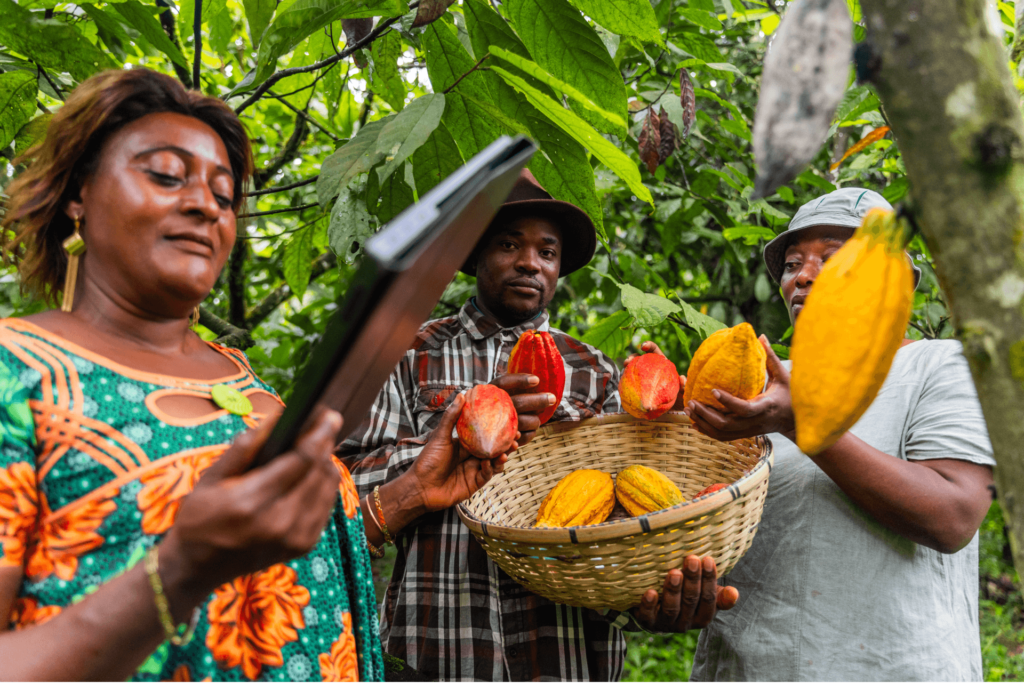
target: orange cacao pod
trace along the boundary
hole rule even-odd
[[[472,387],[468,392],[456,426],[460,443],[474,455],[481,458],[494,458],[507,451],[513,444],[517,430],[518,417],[510,396],[504,390],[489,384],[480,384]]]
[[[537,376],[541,379],[536,390],[540,393],[552,393],[556,399],[555,403],[547,408],[539,416],[542,425],[551,418],[561,401],[564,392],[565,378],[565,370],[561,356],[550,333],[527,330],[520,337],[510,353],[508,364],[508,373],[513,374],[523,373]]]
[[[676,401],[680,386],[679,375],[675,365],[662,354],[648,353],[634,358],[628,361],[619,384],[620,400],[625,411],[637,418],[652,420],[671,409]]]

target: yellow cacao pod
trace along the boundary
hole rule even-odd
[[[638,516],[677,505],[685,500],[679,488],[663,474],[651,468],[640,465],[634,465],[626,468],[617,475],[615,486],[615,496],[625,509],[633,516]]]
[[[747,323],[741,323],[735,327],[719,330],[705,339],[692,358],[688,371],[683,400],[688,404],[691,400],[721,409],[725,407],[711,394],[714,389],[723,390],[738,398],[749,400],[762,392],[766,377],[766,352],[757,337],[752,326]]]
[[[815,455],[835,443],[866,411],[882,386],[903,339],[912,309],[914,282],[913,272],[903,248],[904,231],[892,211],[872,209],[865,215],[861,227],[826,263],[817,277],[795,324],[791,353],[791,392],[798,447],[807,455]]]
[[[558,483],[548,494],[540,505],[535,526],[543,528],[580,526],[596,524],[606,521],[615,504],[615,491],[612,477],[603,471],[583,469],[575,471],[564,477]]]

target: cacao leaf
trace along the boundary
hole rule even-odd
[[[483,72],[477,70],[465,76],[451,92],[446,95],[446,104],[443,121],[458,144],[464,158],[468,158],[480,151],[500,135],[501,131],[489,113],[464,97],[463,93],[470,94],[474,100],[489,101],[493,99]],[[440,92],[453,86],[457,80],[472,69],[475,62],[454,33],[454,29],[442,20],[429,25],[423,32],[421,41],[426,60],[428,74],[435,92]]]
[[[18,132],[14,139],[15,153],[20,155],[25,152],[34,145],[42,140],[45,135],[47,127],[52,118],[52,114],[43,114],[30,120]],[[5,107],[0,115],[0,121],[3,121],[7,111]]]
[[[6,149],[16,137],[20,130],[28,123],[36,109],[37,77],[32,73],[25,71],[11,71],[0,75],[0,149]]]
[[[31,58],[36,63],[57,73],[68,72],[77,81],[82,81],[98,71],[119,67],[101,49],[91,43],[75,25],[54,19],[44,19],[42,13],[31,12],[11,0],[0,0],[0,44],[13,51]]]
[[[795,0],[788,7],[766,57],[755,119],[753,146],[758,170],[753,197],[769,197],[777,188],[793,179],[807,164],[822,146],[834,113],[846,89],[852,48],[852,24],[845,0]]]
[[[722,23],[714,13],[704,10],[688,8],[682,8],[677,10],[680,15],[689,21],[702,27],[712,31],[722,31],[723,27]]]
[[[648,111],[648,115],[644,122],[638,138],[638,145],[641,160],[646,164],[649,172],[653,175],[657,169],[659,162],[661,141],[660,134],[660,122],[652,107]]]
[[[181,52],[164,31],[159,21],[153,12],[151,6],[144,6],[140,3],[133,0],[127,0],[123,2],[113,3],[113,7],[124,19],[131,26],[136,29],[147,42],[155,48],[166,55],[175,63],[186,68],[190,66]]]
[[[416,191],[422,196],[450,174],[462,166],[464,162],[457,145],[447,128],[443,124],[439,124],[424,143],[414,153],[412,159]]]
[[[372,45],[373,69],[371,76],[371,88],[373,92],[379,95],[397,112],[404,108],[406,92],[404,83],[399,73],[397,62],[402,53],[401,38],[397,32],[389,31],[375,40]]]
[[[722,233],[726,240],[733,241],[742,239],[744,243],[749,246],[755,245],[761,240],[771,240],[776,236],[775,232],[769,228],[761,226],[745,225],[724,228]]]
[[[445,95],[438,93],[430,93],[415,99],[404,110],[388,119],[377,140],[376,151],[385,161],[383,167],[378,169],[378,174],[382,184],[391,173],[421,145],[425,142],[439,124],[445,108]]]
[[[311,34],[338,19],[370,19],[375,16],[391,17],[404,14],[407,8],[405,0],[297,0],[276,16],[265,32],[258,51],[255,84],[261,83],[274,72],[278,58],[292,49]]]
[[[675,125],[670,119],[663,106],[661,108],[658,116],[659,120],[660,143],[658,150],[658,161],[659,165],[664,164],[669,157],[678,147],[678,137]]]
[[[683,111],[683,124],[682,139],[685,140],[688,136],[695,120],[696,110],[696,98],[693,84],[687,70],[684,68],[680,70],[680,100]]]
[[[350,188],[346,187],[340,193],[331,213],[328,234],[329,247],[338,257],[339,261],[344,261],[350,264],[355,261],[359,250],[353,251],[353,244],[357,243],[361,246],[368,238],[374,234],[374,220],[366,210],[364,202],[360,200]]]
[[[417,9],[416,15],[411,26],[413,28],[424,26],[434,21],[447,11],[448,7],[453,4],[454,0],[422,0]]]
[[[843,123],[858,119],[861,114],[878,109],[880,103],[878,97],[866,86],[855,86],[847,90],[836,110],[833,122],[829,129],[827,136],[831,137]]]
[[[839,160],[830,165],[829,171],[834,171],[849,157],[860,152],[872,144],[882,139],[890,130],[890,126],[882,126],[871,131],[855,144],[848,149]]]
[[[646,293],[630,284],[619,284],[623,305],[633,318],[638,326],[649,328],[659,324],[665,320],[668,315],[680,312],[680,306],[674,302],[662,296]]]
[[[677,48],[694,57],[709,63],[716,63],[721,61],[722,55],[719,49],[711,39],[702,34],[694,32],[684,32],[674,36],[674,40]]]
[[[376,143],[382,129],[390,117],[366,123],[358,132],[356,136],[341,146],[323,162],[316,186],[318,201],[321,207],[326,207],[355,176],[369,171],[383,156],[376,152]]]
[[[294,295],[301,300],[307,288],[312,270],[312,243],[315,226],[308,226],[292,236],[285,246],[283,258],[283,272],[285,280]]]
[[[597,348],[612,358],[618,358],[622,356],[630,341],[631,336],[628,330],[622,329],[631,322],[631,314],[625,310],[620,310],[591,327],[583,336],[581,341]]]
[[[273,17],[277,3],[273,0],[243,0],[243,8],[253,49],[258,49],[263,34]]]
[[[491,45],[488,50],[492,55],[501,59],[533,77],[539,81],[564,94],[588,110],[607,120],[612,125],[625,131],[625,119],[613,113],[602,109],[589,98],[573,86],[551,75],[534,62],[511,52],[507,51],[496,45]]]
[[[509,0],[505,5],[511,23],[535,62],[552,75],[562,81],[573,85],[601,109],[626,120],[626,90],[622,76],[597,33],[576,9],[566,0]],[[570,100],[570,106],[581,117],[602,132],[625,138],[627,131]]]
[[[373,27],[373,18],[360,18],[356,19],[342,19],[342,26],[346,41],[346,46],[353,45],[364,39],[371,31]],[[368,65],[368,61],[361,49],[352,54],[355,65],[361,69],[365,69]]]
[[[718,330],[726,327],[726,325],[716,319],[702,313],[685,301],[679,300],[679,306],[684,319],[688,325],[699,333],[702,339],[706,339],[711,334]]]
[[[649,190],[643,183],[636,165],[631,159],[616,146],[598,133],[585,121],[559,103],[530,85],[523,79],[495,66],[490,71],[499,75],[503,80],[525,96],[528,101],[562,130],[590,151],[598,159],[624,180],[637,197],[653,206],[653,199]]]
[[[412,188],[406,180],[403,165],[402,172],[392,173],[386,180],[381,181],[380,194],[380,200],[376,215],[382,226],[391,220],[414,202],[414,194]]]
[[[531,160],[529,168],[543,187],[556,199],[569,202],[584,210],[592,220],[601,239],[606,238],[603,226],[603,210],[597,195],[593,169],[585,149],[582,145],[559,128],[496,74],[487,71],[485,77],[493,97],[493,107],[504,113],[501,122],[512,130],[514,125],[525,125],[529,134],[541,150]],[[468,30],[475,54],[486,54],[490,46],[496,45],[523,58],[529,58],[529,53],[520,40],[496,11],[482,0],[464,0],[463,5]],[[496,61],[543,93],[553,96],[553,91],[545,84],[495,56],[491,61]]]
[[[618,35],[631,37],[647,43],[654,43],[661,47],[666,45],[661,34],[658,21],[650,0],[570,0],[572,4],[599,25]],[[718,30],[722,28],[719,23]]]

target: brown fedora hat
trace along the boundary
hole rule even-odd
[[[581,268],[590,262],[596,250],[596,229],[591,219],[583,210],[568,202],[553,199],[543,188],[529,170],[524,168],[507,198],[469,257],[460,270],[467,275],[474,276],[477,250],[497,232],[516,219],[527,216],[546,218],[559,227],[562,234],[562,250],[559,277],[567,275]]]

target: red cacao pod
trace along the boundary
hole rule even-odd
[[[694,496],[694,498],[698,498],[702,496],[716,492],[727,487],[729,485],[725,483],[715,483],[703,489]]]
[[[620,400],[625,411],[637,418],[652,420],[671,409],[676,401],[680,386],[679,374],[674,364],[664,356],[654,353],[648,353],[634,358],[628,361],[619,384]]]
[[[504,390],[489,384],[480,384],[472,387],[468,392],[456,426],[460,443],[474,455],[480,458],[490,459],[498,456],[505,452],[513,445],[517,431],[518,417],[510,396]]]
[[[551,393],[556,397],[555,403],[546,409],[539,416],[542,425],[551,418],[561,401],[564,392],[565,378],[565,370],[561,356],[550,333],[527,330],[520,337],[510,353],[508,364],[508,373],[513,374],[523,373],[535,375],[541,379],[536,389],[538,393]]]

